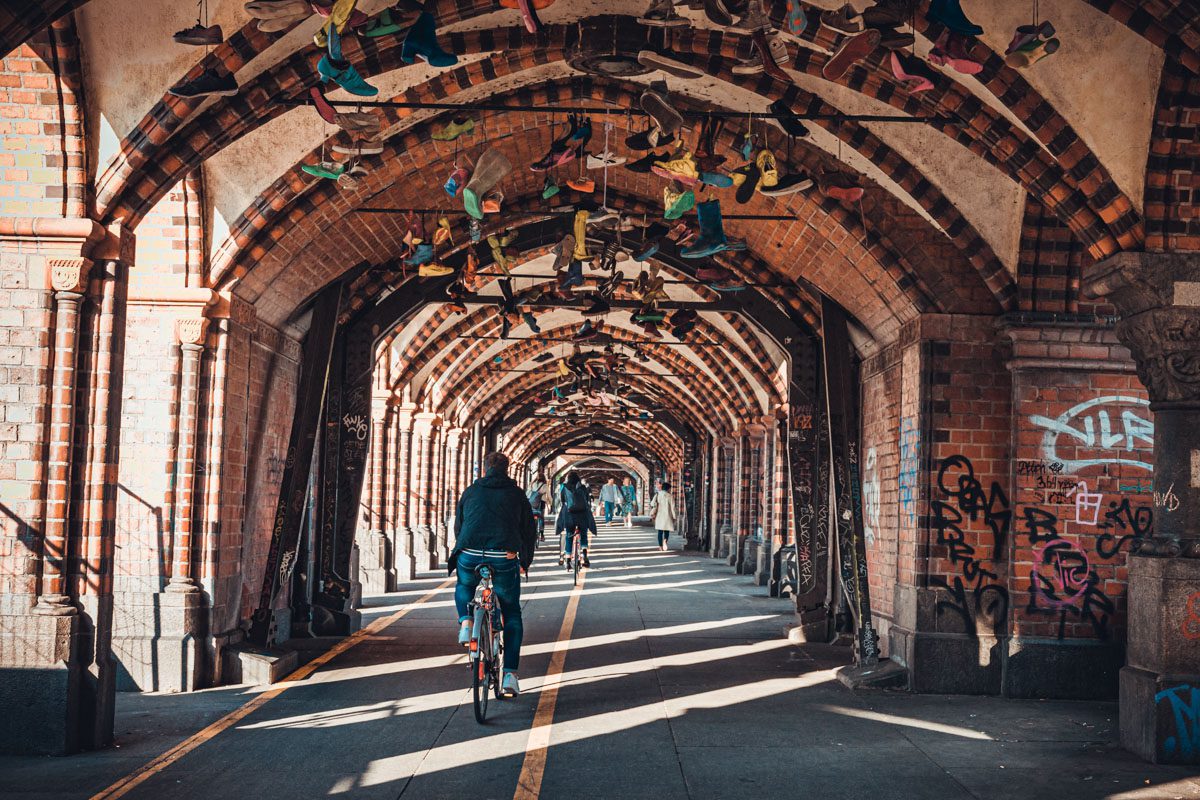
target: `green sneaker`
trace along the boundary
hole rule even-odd
[[[556,195],[560,192],[560,187],[553,179],[547,176],[544,181],[542,193],[542,199],[547,200]]]
[[[336,162],[322,161],[315,165],[304,164],[301,168],[303,172],[320,178],[324,178],[336,180],[345,172],[345,165]]]
[[[689,189],[682,192],[675,191],[670,187],[664,187],[664,193],[665,219],[677,219],[695,206],[695,196],[693,191]]]
[[[473,133],[475,125],[473,119],[467,118],[455,119],[446,125],[439,131],[432,134],[431,137],[433,140],[446,142],[453,141],[462,135]]]

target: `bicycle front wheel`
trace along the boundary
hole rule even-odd
[[[491,625],[485,614],[483,620],[476,627],[478,634],[478,658],[471,662],[472,672],[472,686],[474,715],[478,723],[485,723],[488,708],[493,656],[491,652],[492,642]]]

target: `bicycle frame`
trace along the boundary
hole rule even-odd
[[[493,691],[497,699],[501,698],[500,674],[503,649],[503,617],[494,591],[491,566],[481,565],[478,569],[480,580],[475,597],[468,605],[468,611],[472,618],[472,629],[469,645],[469,662],[472,672],[473,702],[476,719],[480,724],[486,720],[489,690]]]

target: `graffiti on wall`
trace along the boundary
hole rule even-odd
[[[868,449],[864,466],[863,488],[864,530],[864,535],[867,546],[873,546],[875,541],[876,533],[880,526],[881,510],[881,488],[877,460],[877,450],[873,447]]]
[[[1065,638],[1067,619],[1090,623],[1094,635],[1101,639],[1108,639],[1108,622],[1115,609],[1114,603],[1102,590],[1098,574],[1092,569],[1086,554],[1070,542],[1060,538],[1055,538],[1037,545],[1034,552],[1034,564],[1029,577],[1029,600],[1025,612],[1035,615],[1058,615],[1059,621],[1058,639]]]
[[[916,509],[919,469],[919,455],[920,441],[915,419],[911,417],[904,417],[900,419],[899,438],[899,453],[900,459],[898,485],[901,510],[909,525],[914,525],[916,521]]]
[[[1042,454],[1047,461],[1061,463],[1066,473],[1073,473],[1085,468],[1109,464],[1123,464],[1152,471],[1152,465],[1140,459],[1139,450],[1153,447],[1154,423],[1140,415],[1149,404],[1148,400],[1129,396],[1114,395],[1098,397],[1075,405],[1053,419],[1040,415],[1030,415],[1029,420],[1036,426],[1043,429]],[[1069,459],[1059,456],[1060,440],[1064,446],[1074,447],[1076,458]]]
[[[1190,595],[1185,606],[1185,616],[1181,628],[1181,633],[1186,639],[1193,640],[1200,639],[1200,590]]]
[[[1168,757],[1181,757],[1189,760],[1194,753],[1200,752],[1200,689],[1184,684],[1157,692],[1154,699],[1157,706],[1166,700],[1170,703],[1175,725],[1174,735],[1165,737],[1162,744],[1163,752]]]
[[[968,458],[962,455],[953,455],[941,461],[936,484],[941,498],[930,501],[931,524],[936,533],[938,544],[946,546],[949,560],[960,568],[952,583],[940,576],[931,576],[930,585],[948,590],[950,599],[936,602],[937,614],[950,610],[959,615],[967,632],[976,636],[977,621],[981,616],[989,620],[992,630],[999,631],[1005,626],[1010,595],[996,572],[986,566],[1003,550],[1011,522],[1011,513],[1008,499],[998,482],[992,482],[990,489],[985,490]],[[963,526],[966,522],[982,522],[992,533],[991,557],[981,553],[969,541]]]

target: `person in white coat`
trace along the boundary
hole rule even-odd
[[[664,481],[650,503],[649,510],[658,535],[659,550],[665,551],[669,550],[667,543],[670,533],[675,529],[677,517],[675,502],[670,492],[671,487],[669,482]]]

